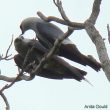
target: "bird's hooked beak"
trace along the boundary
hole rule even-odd
[[[22,31],[21,35],[25,34],[24,33],[22,26],[23,25],[20,25],[21,33]]]

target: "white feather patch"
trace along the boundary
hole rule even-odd
[[[61,43],[66,44],[73,44],[73,42],[69,39],[68,38],[66,39]]]

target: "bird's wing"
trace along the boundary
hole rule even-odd
[[[65,79],[63,78],[75,79],[79,81],[83,79],[85,78],[83,78],[86,73],[86,72],[83,71],[77,68],[72,67],[71,66],[66,64],[63,60],[60,59],[60,61],[58,57],[54,57],[54,60],[58,61],[56,62],[60,64],[57,65],[61,65],[61,68],[53,68],[55,67],[49,68],[42,68],[42,70],[38,73],[35,75],[39,76],[52,79]],[[24,58],[23,58],[18,54],[14,56],[15,63],[16,63],[19,68],[22,68],[22,65],[24,61]],[[30,73],[32,71],[33,67],[30,66],[26,71],[26,72]],[[66,69],[64,68],[62,67],[66,67]],[[63,68],[64,70],[65,71],[62,70]],[[71,68],[71,71],[70,69]]]
[[[26,44],[31,48],[34,47],[34,49],[37,49],[35,50],[39,51],[44,54],[45,53],[49,51],[49,50],[42,45],[38,40],[29,40],[31,41]]]
[[[35,75],[42,77],[52,79],[56,79],[60,80],[64,78],[63,75],[64,74],[59,74],[59,72],[54,70],[54,72],[52,68],[42,68],[42,70],[38,73]],[[23,68],[22,67],[24,61],[24,58],[21,57],[20,54],[18,54],[14,56],[14,60],[16,64],[19,68]],[[32,71],[33,67],[30,66],[30,67],[25,70],[25,72],[31,73],[30,72]]]
[[[63,36],[61,35],[64,35],[64,32],[57,26],[51,23],[46,22],[42,20],[40,20],[36,23],[36,27],[38,31],[41,36],[40,39],[43,35],[43,40],[44,38],[46,42],[47,40],[49,44],[50,43],[53,45],[56,39]],[[68,38],[66,38],[63,42],[63,44],[73,44],[73,42]],[[42,41],[41,39],[42,44],[44,41],[42,43]]]
[[[73,78],[79,81],[85,78],[83,77],[88,73],[84,71],[73,66],[72,66],[64,60],[59,57],[60,56],[55,55],[52,57],[52,61],[53,59],[56,63],[57,64],[61,65],[61,67],[65,70],[63,71],[65,79],[66,77]]]
[[[41,36],[42,36],[48,40],[49,42],[54,43],[54,42],[58,37],[63,35],[64,33],[61,29],[54,25],[54,24],[46,22],[42,20],[42,22],[38,22],[36,23],[36,27]]]

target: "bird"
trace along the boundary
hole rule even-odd
[[[25,19],[21,22],[20,27],[21,31],[22,31],[21,35],[23,35],[26,31],[31,29],[31,30],[35,31],[36,35],[36,36],[41,44],[48,49],[52,48],[56,39],[62,37],[63,34],[64,36],[64,32],[57,26],[51,23],[45,21],[37,17],[29,17]],[[93,58],[93,57],[89,55],[90,56],[87,56],[81,53],[75,44],[68,38],[66,38],[61,44],[61,45],[58,50],[57,54],[60,56],[64,57],[75,62],[85,66],[87,65],[94,69],[94,70],[98,72],[101,68],[101,63],[100,63]]]
[[[88,80],[84,77],[87,73],[87,72],[77,68],[73,66],[68,63],[63,59],[59,56],[57,55],[53,55],[51,59],[45,63],[40,72],[36,74],[38,76],[47,78],[52,79],[74,79],[78,81],[84,80],[88,82]],[[41,60],[49,50],[44,47],[38,40],[28,39],[21,37],[19,37],[15,39],[14,42],[15,50],[19,53],[14,56],[14,60],[17,66],[22,69],[22,68],[24,61],[24,60],[29,49],[33,48],[29,57],[27,58],[29,58],[27,62],[26,66],[34,62],[37,66]],[[31,67],[25,71],[29,73],[33,68],[34,67]]]

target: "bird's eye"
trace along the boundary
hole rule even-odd
[[[22,37],[21,35],[21,39],[24,39],[23,35]]]

